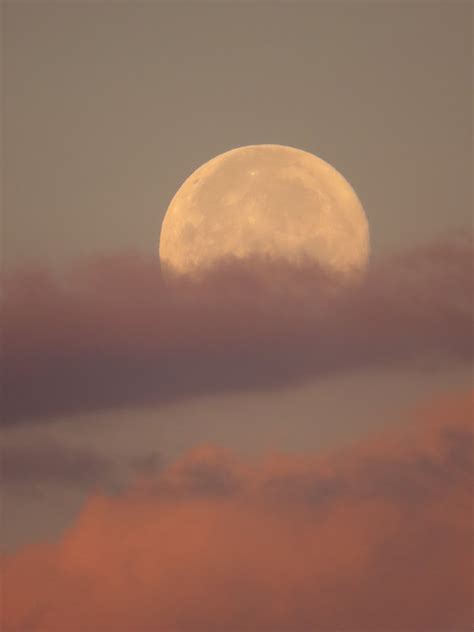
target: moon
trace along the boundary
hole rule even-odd
[[[224,259],[231,257],[239,260],[254,256],[282,260],[292,265],[315,263],[327,271],[345,275],[355,272],[359,274],[365,270],[369,256],[369,226],[363,207],[354,190],[343,176],[327,162],[308,152],[288,146],[266,144],[241,147],[222,153],[202,165],[187,178],[174,196],[168,208],[162,225],[159,247],[159,257],[163,267],[177,274],[199,274],[207,271]]]

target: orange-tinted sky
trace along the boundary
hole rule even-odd
[[[468,630],[471,621],[472,571],[472,543],[470,521],[472,453],[472,397],[452,395],[444,401],[433,402],[398,432],[322,457],[266,453],[256,461],[244,461],[231,452],[204,445],[161,472],[147,471],[117,496],[91,495],[72,526],[53,545],[35,544],[4,560],[4,623],[7,630],[320,630]]]
[[[4,574],[0,621],[7,630],[98,632],[273,631],[405,632],[471,630],[472,549],[470,432],[472,363],[472,7],[467,3],[132,3],[12,2],[2,3],[3,103],[3,270],[1,299],[3,367],[1,400],[3,508],[1,526]],[[356,287],[334,292],[334,281],[313,266],[294,269],[283,263],[251,260],[218,266],[206,280],[172,287],[162,282],[156,256],[160,225],[170,199],[191,170],[232,147],[260,143],[286,144],[310,151],[334,165],[355,187],[369,218],[373,255],[366,278]]]

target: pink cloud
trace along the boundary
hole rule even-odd
[[[356,632],[472,630],[472,426],[473,398],[450,396],[419,411],[417,422],[408,424],[402,432],[381,435],[345,450],[321,457],[269,454],[252,461],[212,446],[202,446],[159,473],[139,479],[119,496],[91,496],[77,520],[54,545],[36,544],[4,559],[3,627],[9,631],[115,631],[131,632],[240,631],[299,632],[313,630]]]

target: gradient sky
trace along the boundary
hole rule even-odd
[[[380,615],[370,608],[370,594],[385,603],[377,587],[392,562],[424,541],[434,583],[424,582],[422,557],[415,564],[425,590],[411,600],[401,590],[407,568],[395,565],[388,609],[396,632],[397,600],[410,602],[399,626],[461,626],[469,619],[464,592],[469,571],[460,549],[438,546],[448,538],[466,543],[466,469],[471,463],[449,432],[464,437],[473,402],[464,395],[471,382],[470,314],[472,205],[472,5],[467,2],[424,3],[366,2],[310,3],[12,2],[2,3],[3,125],[2,260],[9,279],[5,296],[7,369],[3,419],[4,471],[2,548],[9,552],[7,620],[12,630],[67,629],[68,615],[81,574],[92,576],[105,603],[111,593],[94,574],[93,555],[103,550],[113,577],[114,556],[98,526],[127,522],[132,506],[153,524],[160,511],[145,500],[163,494],[170,529],[185,566],[174,566],[159,543],[150,548],[178,584],[199,558],[199,542],[185,531],[181,520],[195,521],[201,540],[230,521],[243,530],[242,555],[262,547],[266,527],[259,508],[255,522],[247,522],[246,510],[276,486],[274,523],[281,557],[264,551],[250,579],[241,567],[233,574],[224,539],[215,545],[225,578],[256,617],[238,630],[302,630],[306,624],[349,626],[327,605],[313,607],[307,587],[312,584],[331,595],[337,582],[365,630],[380,630]],[[290,327],[278,319],[279,297],[269,293],[266,317],[276,342],[268,344],[258,325],[250,335],[241,323],[254,320],[252,270],[243,270],[244,297],[227,322],[213,292],[232,297],[232,273],[196,290],[209,318],[196,308],[185,312],[160,287],[151,299],[160,229],[169,201],[186,177],[209,158],[235,147],[261,143],[289,145],[314,153],[336,167],[356,190],[369,220],[373,261],[363,293],[348,300],[346,325],[331,311],[316,312],[309,326],[301,310],[314,308],[314,298],[300,309],[280,308]],[[104,631],[126,620],[127,632],[162,622],[167,632],[187,630],[197,621],[203,630],[230,630],[240,615],[220,592],[209,551],[208,588],[221,595],[209,605],[195,573],[167,606],[147,614],[144,594],[133,594],[142,614],[108,612]],[[329,504],[318,539],[344,551],[333,567],[323,554],[317,575],[299,569],[305,555],[290,556],[299,540],[283,523],[290,489],[303,505],[295,510],[304,545],[313,552],[307,475]],[[429,611],[418,605],[446,588],[436,573],[442,568],[456,590]],[[262,612],[247,591],[253,580],[268,600],[282,601],[281,610]],[[21,623],[22,598],[17,586],[26,582],[38,602]],[[291,281],[313,297],[325,289],[311,275]],[[422,495],[412,532],[405,525],[412,501],[410,485]],[[50,590],[58,589],[65,619],[49,611]],[[99,630],[95,605],[76,631]],[[127,540],[131,551],[150,536],[134,526]],[[163,582],[139,561],[134,571],[157,587]],[[355,595],[342,579],[354,572],[364,579]],[[28,581],[33,566],[44,579],[44,594]],[[346,520],[355,525],[354,543],[347,549]],[[153,371],[165,385],[163,396],[154,395]],[[223,371],[215,363],[214,349],[223,341]],[[418,437],[391,444],[391,431]],[[365,536],[374,558],[359,558]],[[181,605],[203,599],[198,615]],[[380,483],[375,492],[365,478],[370,469]],[[281,583],[272,584],[272,565],[282,570]],[[293,605],[282,599],[293,591],[301,597]],[[130,568],[136,562],[125,553],[118,561]],[[234,334],[241,342],[245,357],[234,351]],[[62,276],[64,292],[50,274]],[[444,502],[450,518],[439,519]],[[289,462],[272,461],[276,451]],[[191,500],[181,515],[182,497]],[[133,389],[150,379],[151,388]]]

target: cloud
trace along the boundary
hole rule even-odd
[[[13,494],[32,495],[37,496],[52,488],[74,489],[89,492],[93,490],[104,489],[117,491],[127,484],[131,478],[139,474],[153,474],[163,468],[160,455],[155,451],[149,451],[144,456],[132,458],[128,457],[112,458],[90,448],[80,447],[65,441],[60,440],[43,432],[31,432],[30,428],[28,434],[24,433],[19,436],[5,432],[2,441],[0,469],[3,489]]]
[[[96,631],[211,632],[304,632],[311,630],[358,632],[471,630],[472,624],[472,504],[472,400],[471,396],[447,398],[419,411],[417,422],[407,424],[403,431],[383,434],[347,449],[317,457],[271,453],[249,461],[213,446],[201,446],[159,473],[143,475],[118,496],[93,495],[74,524],[56,544],[34,544],[4,559],[4,630]]]
[[[88,483],[104,476],[107,471],[106,463],[100,457],[95,458],[90,452],[70,448],[66,449],[55,441],[48,441],[28,446],[12,445],[2,450],[2,473],[4,485],[21,485],[35,481],[50,482],[56,482],[60,480],[79,484]]]
[[[472,362],[472,249],[469,241],[458,240],[431,245],[373,264],[365,280],[349,289],[310,265],[291,268],[278,261],[227,261],[204,279],[170,285],[162,282],[156,262],[132,255],[98,259],[81,266],[60,282],[46,271],[32,268],[11,273],[4,281],[2,299],[4,372],[1,406],[3,422],[10,423],[98,409],[170,402],[208,393],[237,390],[270,389],[316,376],[375,367],[381,369],[400,366],[421,369]]]
[[[113,481],[115,466],[108,458],[89,450],[69,445],[48,436],[37,434],[20,440],[7,436],[3,438],[1,464],[2,484],[5,488],[10,488],[29,493],[41,485],[72,485],[76,487],[89,489],[104,483]]]

